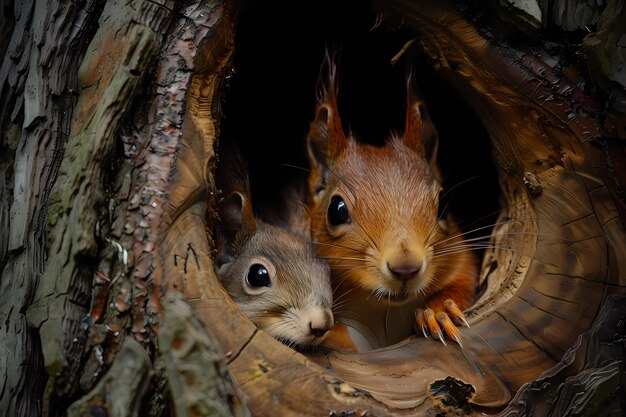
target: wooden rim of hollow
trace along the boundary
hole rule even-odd
[[[176,172],[169,194],[169,206],[161,246],[164,276],[169,289],[183,292],[210,333],[215,337],[228,365],[229,372],[241,388],[254,414],[305,415],[328,415],[329,411],[352,408],[399,416],[420,409],[431,396],[429,383],[450,376],[471,385],[476,391],[471,400],[475,406],[493,410],[505,406],[518,389],[558,363],[580,334],[590,328],[608,294],[623,293],[625,261],[616,256],[626,248],[624,231],[609,189],[593,163],[597,151],[586,139],[595,132],[579,113],[577,123],[565,123],[556,109],[538,104],[536,91],[549,93],[562,85],[535,85],[535,92],[520,89],[516,81],[530,69],[510,65],[513,58],[500,52],[459,16],[434,5],[405,6],[413,9],[405,21],[420,34],[419,42],[454,87],[463,95],[486,127],[492,139],[493,155],[500,178],[500,190],[505,202],[492,238],[497,248],[485,254],[480,280],[488,279],[486,290],[469,312],[470,329],[463,329],[464,350],[416,337],[384,349],[356,354],[329,352],[311,358],[287,348],[258,329],[238,310],[216,280],[211,263],[211,243],[206,231],[216,199],[211,170],[214,165],[220,89],[233,52],[233,27],[227,20],[218,25],[196,58],[196,70],[188,92],[186,118]],[[173,255],[193,251],[193,261],[181,266]],[[417,30],[425,25],[429,27],[428,34]]]

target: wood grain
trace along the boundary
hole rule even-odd
[[[463,329],[464,351],[415,337],[392,347],[359,354],[324,352],[308,356],[339,382],[343,381],[360,393],[355,399],[343,395],[328,403],[319,381],[324,379],[322,369],[301,369],[302,355],[291,351],[275,356],[285,348],[253,328],[230,307],[215,307],[220,303],[231,306],[229,302],[216,300],[214,283],[191,284],[195,274],[186,277],[185,286],[202,294],[193,303],[226,352],[238,356],[229,365],[234,378],[239,382],[254,413],[289,412],[292,396],[298,396],[302,415],[320,415],[347,406],[374,411],[383,405],[386,415],[419,414],[438,406],[428,387],[433,381],[450,376],[473,386],[477,392],[470,400],[476,410],[495,410],[506,406],[518,389],[558,363],[582,333],[590,328],[607,296],[607,283],[621,289],[625,284],[623,276],[624,228],[615,215],[620,210],[595,165],[585,156],[599,152],[588,143],[601,135],[593,114],[585,111],[589,98],[573,84],[554,73],[528,51],[495,47],[450,7],[398,1],[384,7],[387,14],[401,13],[406,26],[414,29],[419,43],[451,84],[468,101],[490,134],[506,207],[499,219],[504,223],[493,232],[498,245],[485,259],[498,264],[489,274],[487,290],[470,314],[471,329]],[[305,385],[289,394],[275,380],[288,378],[272,369],[286,369]],[[193,102],[202,98],[192,95],[190,108],[208,108]],[[308,393],[314,393],[318,406],[308,405]],[[194,279],[214,279],[210,273],[203,272]],[[217,310],[226,319],[216,322]],[[282,402],[270,402],[270,393]],[[568,109],[575,112],[575,118],[567,115]],[[183,153],[178,163],[185,163]],[[200,226],[183,226],[198,230]],[[207,295],[201,292],[212,287]]]

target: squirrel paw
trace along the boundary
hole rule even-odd
[[[432,309],[428,308],[424,310],[420,309],[416,310],[416,322],[418,327],[427,339],[429,333],[440,340],[446,346],[442,331],[442,328],[449,337],[457,342],[462,349],[463,347],[460,334],[454,322],[470,327],[465,319],[463,313],[453,300],[449,299],[444,302],[444,307],[445,311],[441,311],[436,314]]]

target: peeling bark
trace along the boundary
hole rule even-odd
[[[0,345],[8,354],[3,356],[0,415],[61,415],[73,401],[70,413],[81,414],[96,405],[114,414],[162,415],[167,406],[165,376],[151,361],[157,360],[156,335],[160,318],[161,275],[158,245],[161,216],[181,133],[184,94],[192,72],[198,47],[210,36],[224,12],[221,2],[112,2],[63,3],[16,3],[15,28],[2,69],[2,139],[1,208],[2,322]],[[126,369],[138,383],[128,395],[103,397],[126,359],[140,367]],[[136,363],[138,346],[148,363]],[[208,401],[214,392],[204,392]]]
[[[76,417],[88,415],[111,415],[125,417],[136,416],[141,408],[143,396],[148,387],[150,380],[151,365],[144,349],[141,344],[130,338],[126,338],[116,356],[116,360],[108,370],[99,380],[96,386],[87,394],[72,404],[67,411],[68,417]]]
[[[24,1],[14,5],[13,25],[3,25],[3,29],[13,27],[10,42],[3,38],[3,45],[9,44],[0,71],[0,121],[2,128],[2,154],[0,236],[0,263],[2,270],[0,297],[0,345],[3,350],[0,380],[0,409],[7,415],[40,415],[42,390],[46,382],[38,333],[28,328],[25,313],[32,301],[36,287],[44,271],[47,204],[58,170],[69,131],[70,116],[76,100],[71,91],[76,88],[77,70],[101,6],[98,1],[78,3]],[[11,13],[3,19],[10,21]]]
[[[230,381],[223,358],[217,347],[194,316],[191,308],[182,298],[181,294],[172,291],[164,300],[164,321],[159,333],[159,342],[161,353],[165,358],[166,367],[175,410],[177,417],[203,415],[220,416],[245,416],[250,415],[238,392]]]

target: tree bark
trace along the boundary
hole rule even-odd
[[[180,2],[164,1],[25,2],[3,3],[0,39],[0,51],[5,57],[0,72],[0,268],[0,414],[9,416],[148,415],[424,415],[462,410],[468,414],[559,415],[573,411],[592,415],[600,410],[617,413],[623,410],[624,322],[626,311],[625,155],[626,119],[619,106],[606,107],[601,95],[589,95],[589,81],[570,61],[567,50],[507,43],[490,36],[489,24],[475,10],[440,2],[393,1],[375,4],[389,27],[401,25],[439,71],[473,109],[489,133],[505,206],[492,235],[493,248],[484,256],[481,280],[485,291],[467,316],[472,328],[462,330],[464,350],[415,337],[390,348],[358,354],[323,351],[303,355],[284,346],[253,326],[228,297],[213,273],[210,229],[215,220],[214,145],[219,137],[220,101],[236,44],[237,6],[216,0]],[[614,54],[591,39],[585,45],[591,68],[602,68],[602,54]],[[593,81],[608,96],[618,74],[608,70]],[[541,37],[542,17],[534,20],[524,15],[524,30]],[[576,12],[560,9],[563,23]]]
[[[71,88],[76,86],[77,69],[90,37],[89,32],[97,16],[98,2],[86,2],[80,5],[60,2],[40,3],[27,1],[15,4],[15,13],[6,14],[7,24],[2,28],[14,27],[10,40],[3,39],[3,45],[8,45],[0,72],[1,119],[3,136],[2,153],[0,232],[0,263],[2,270],[0,302],[2,360],[1,373],[3,390],[0,394],[0,409],[7,415],[40,415],[42,394],[46,379],[38,331],[28,326],[25,313],[31,304],[45,267],[46,220],[50,195],[57,176],[69,130],[72,110],[76,101]]]
[[[161,270],[157,243],[170,173],[174,164],[181,134],[184,93],[191,79],[198,50],[223,22],[224,8],[221,2],[93,2],[74,3],[46,2],[15,3],[14,32],[1,71],[3,148],[1,233],[2,296],[0,345],[7,354],[3,356],[0,415],[63,415],[71,403],[69,414],[81,414],[100,407],[115,415],[164,415],[168,408],[166,375],[175,378],[175,372],[163,372],[174,358],[169,352],[157,355],[158,328],[166,334],[176,333],[177,320],[163,320],[161,308]],[[205,414],[207,401],[222,410],[229,410],[226,370],[217,367],[214,379],[226,378],[219,393],[205,384],[197,388],[198,394],[172,397],[176,409],[192,413],[197,408]],[[177,370],[187,363],[221,364],[214,345],[204,341],[176,357]],[[118,378],[121,371],[129,378],[120,387]]]

